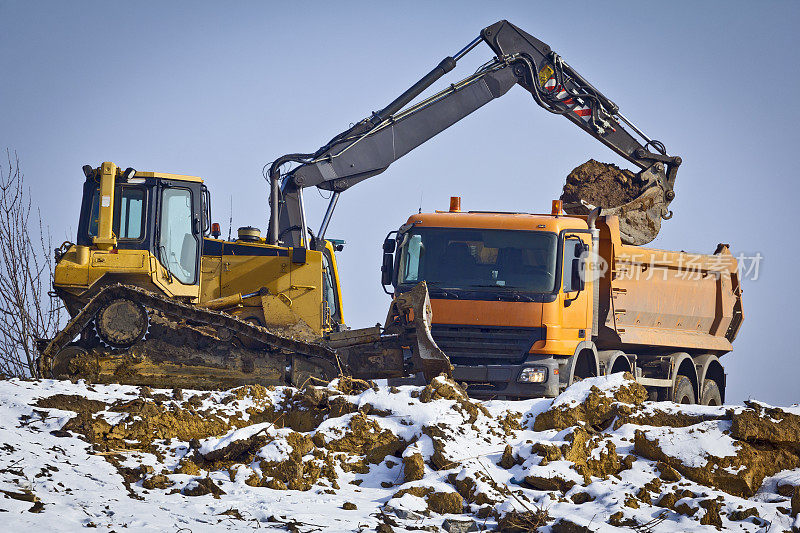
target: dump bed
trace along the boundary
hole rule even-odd
[[[726,245],[720,244],[714,254],[708,255],[662,250],[621,244],[617,217],[599,220],[601,265],[605,270],[600,285],[600,304],[598,349],[613,349],[663,352],[666,347],[672,352],[713,353],[720,355],[733,349],[731,343],[736,336],[743,320],[738,264]]]

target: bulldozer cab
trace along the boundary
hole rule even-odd
[[[204,235],[209,230],[210,205],[208,191],[199,177],[149,172],[137,172],[132,169],[122,170],[108,162],[98,168],[84,167],[85,180],[76,245],[91,249],[93,267],[127,260],[129,268],[123,278],[146,276],[169,295],[197,298],[200,292],[200,262]]]

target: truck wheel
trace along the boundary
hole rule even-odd
[[[718,386],[716,382],[710,379],[706,379],[704,382],[701,395],[701,405],[717,406],[721,406],[722,404],[721,394]]]
[[[693,386],[688,377],[682,375],[678,375],[673,390],[673,396],[672,401],[679,404],[695,404],[695,395]]]

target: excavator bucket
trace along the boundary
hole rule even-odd
[[[619,218],[621,238],[625,244],[643,245],[653,241],[660,231],[662,219],[669,219],[672,215],[668,208],[672,195],[672,190],[667,186],[662,164],[658,163],[636,174],[609,164],[590,160],[572,171],[567,178],[561,198],[565,213],[584,216],[597,207],[601,207],[603,215],[613,215]]]

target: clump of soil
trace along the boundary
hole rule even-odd
[[[399,498],[406,494],[410,494],[425,499],[429,510],[439,514],[459,514],[463,512],[464,503],[461,495],[456,492],[438,492],[431,487],[412,487],[398,491],[392,498]]]
[[[749,408],[732,415],[731,436],[736,439],[754,443],[768,442],[774,445],[792,448],[800,453],[800,416],[786,412],[779,408],[766,408],[755,402],[746,402]]]
[[[503,454],[499,463],[497,464],[506,470],[510,469],[517,464],[516,459],[513,453],[513,449],[510,445],[506,445]]]
[[[479,414],[490,416],[489,412],[482,404],[474,402],[470,400],[465,390],[452,380],[448,379],[443,376],[439,376],[431,381],[421,392],[419,398],[422,403],[428,403],[435,400],[444,399],[455,401],[457,404],[457,409],[468,414],[468,423],[471,424],[477,420]]]
[[[364,455],[367,463],[380,464],[388,454],[395,456],[406,447],[406,443],[398,438],[394,433],[381,427],[376,421],[359,412],[353,415],[349,422],[348,429],[341,438],[324,442],[324,447],[332,451],[343,452],[359,455]]]
[[[596,206],[607,208],[617,207],[636,199],[641,193],[641,180],[631,171],[617,167],[616,165],[601,162],[591,159],[572,170],[566,179],[561,198],[565,204],[576,204],[583,200]]]
[[[547,525],[551,518],[546,509],[538,509],[534,511],[512,511],[505,514],[498,522],[498,530],[509,533],[525,533],[533,531],[538,531],[538,528]]]
[[[423,479],[425,470],[425,465],[423,456],[419,453],[414,453],[403,457],[404,479],[405,482],[416,481]]]
[[[157,489],[165,489],[170,487],[174,484],[166,475],[162,474],[157,474],[153,476],[144,480],[142,483],[143,488],[150,490]]]
[[[492,506],[503,501],[502,487],[498,486],[497,482],[492,478],[481,472],[469,473],[464,469],[460,474],[449,474],[448,480],[467,503],[485,506]],[[488,487],[489,493],[478,489],[478,481],[482,482],[484,491]]]
[[[227,494],[210,478],[196,478],[183,489],[182,494],[189,496],[201,496],[209,494],[212,494],[214,498],[219,499],[221,495]]]
[[[665,463],[684,476],[698,483],[718,489],[737,496],[750,497],[756,493],[765,478],[785,469],[792,469],[800,467],[800,457],[788,450],[771,445],[763,446],[755,446],[743,441],[737,441],[737,455],[721,457],[708,456],[707,464],[701,467],[686,466],[679,458],[668,455],[662,450],[658,439],[648,437],[643,430],[635,430],[634,451],[638,456]]]
[[[542,431],[552,429],[562,430],[582,423],[598,429],[605,429],[617,417],[630,415],[632,411],[628,403],[636,406],[640,405],[649,397],[645,388],[632,380],[632,376],[629,375],[630,379],[626,384],[612,391],[605,391],[593,386],[585,399],[577,405],[573,406],[560,405],[550,409],[538,415],[534,423],[534,431]]]

